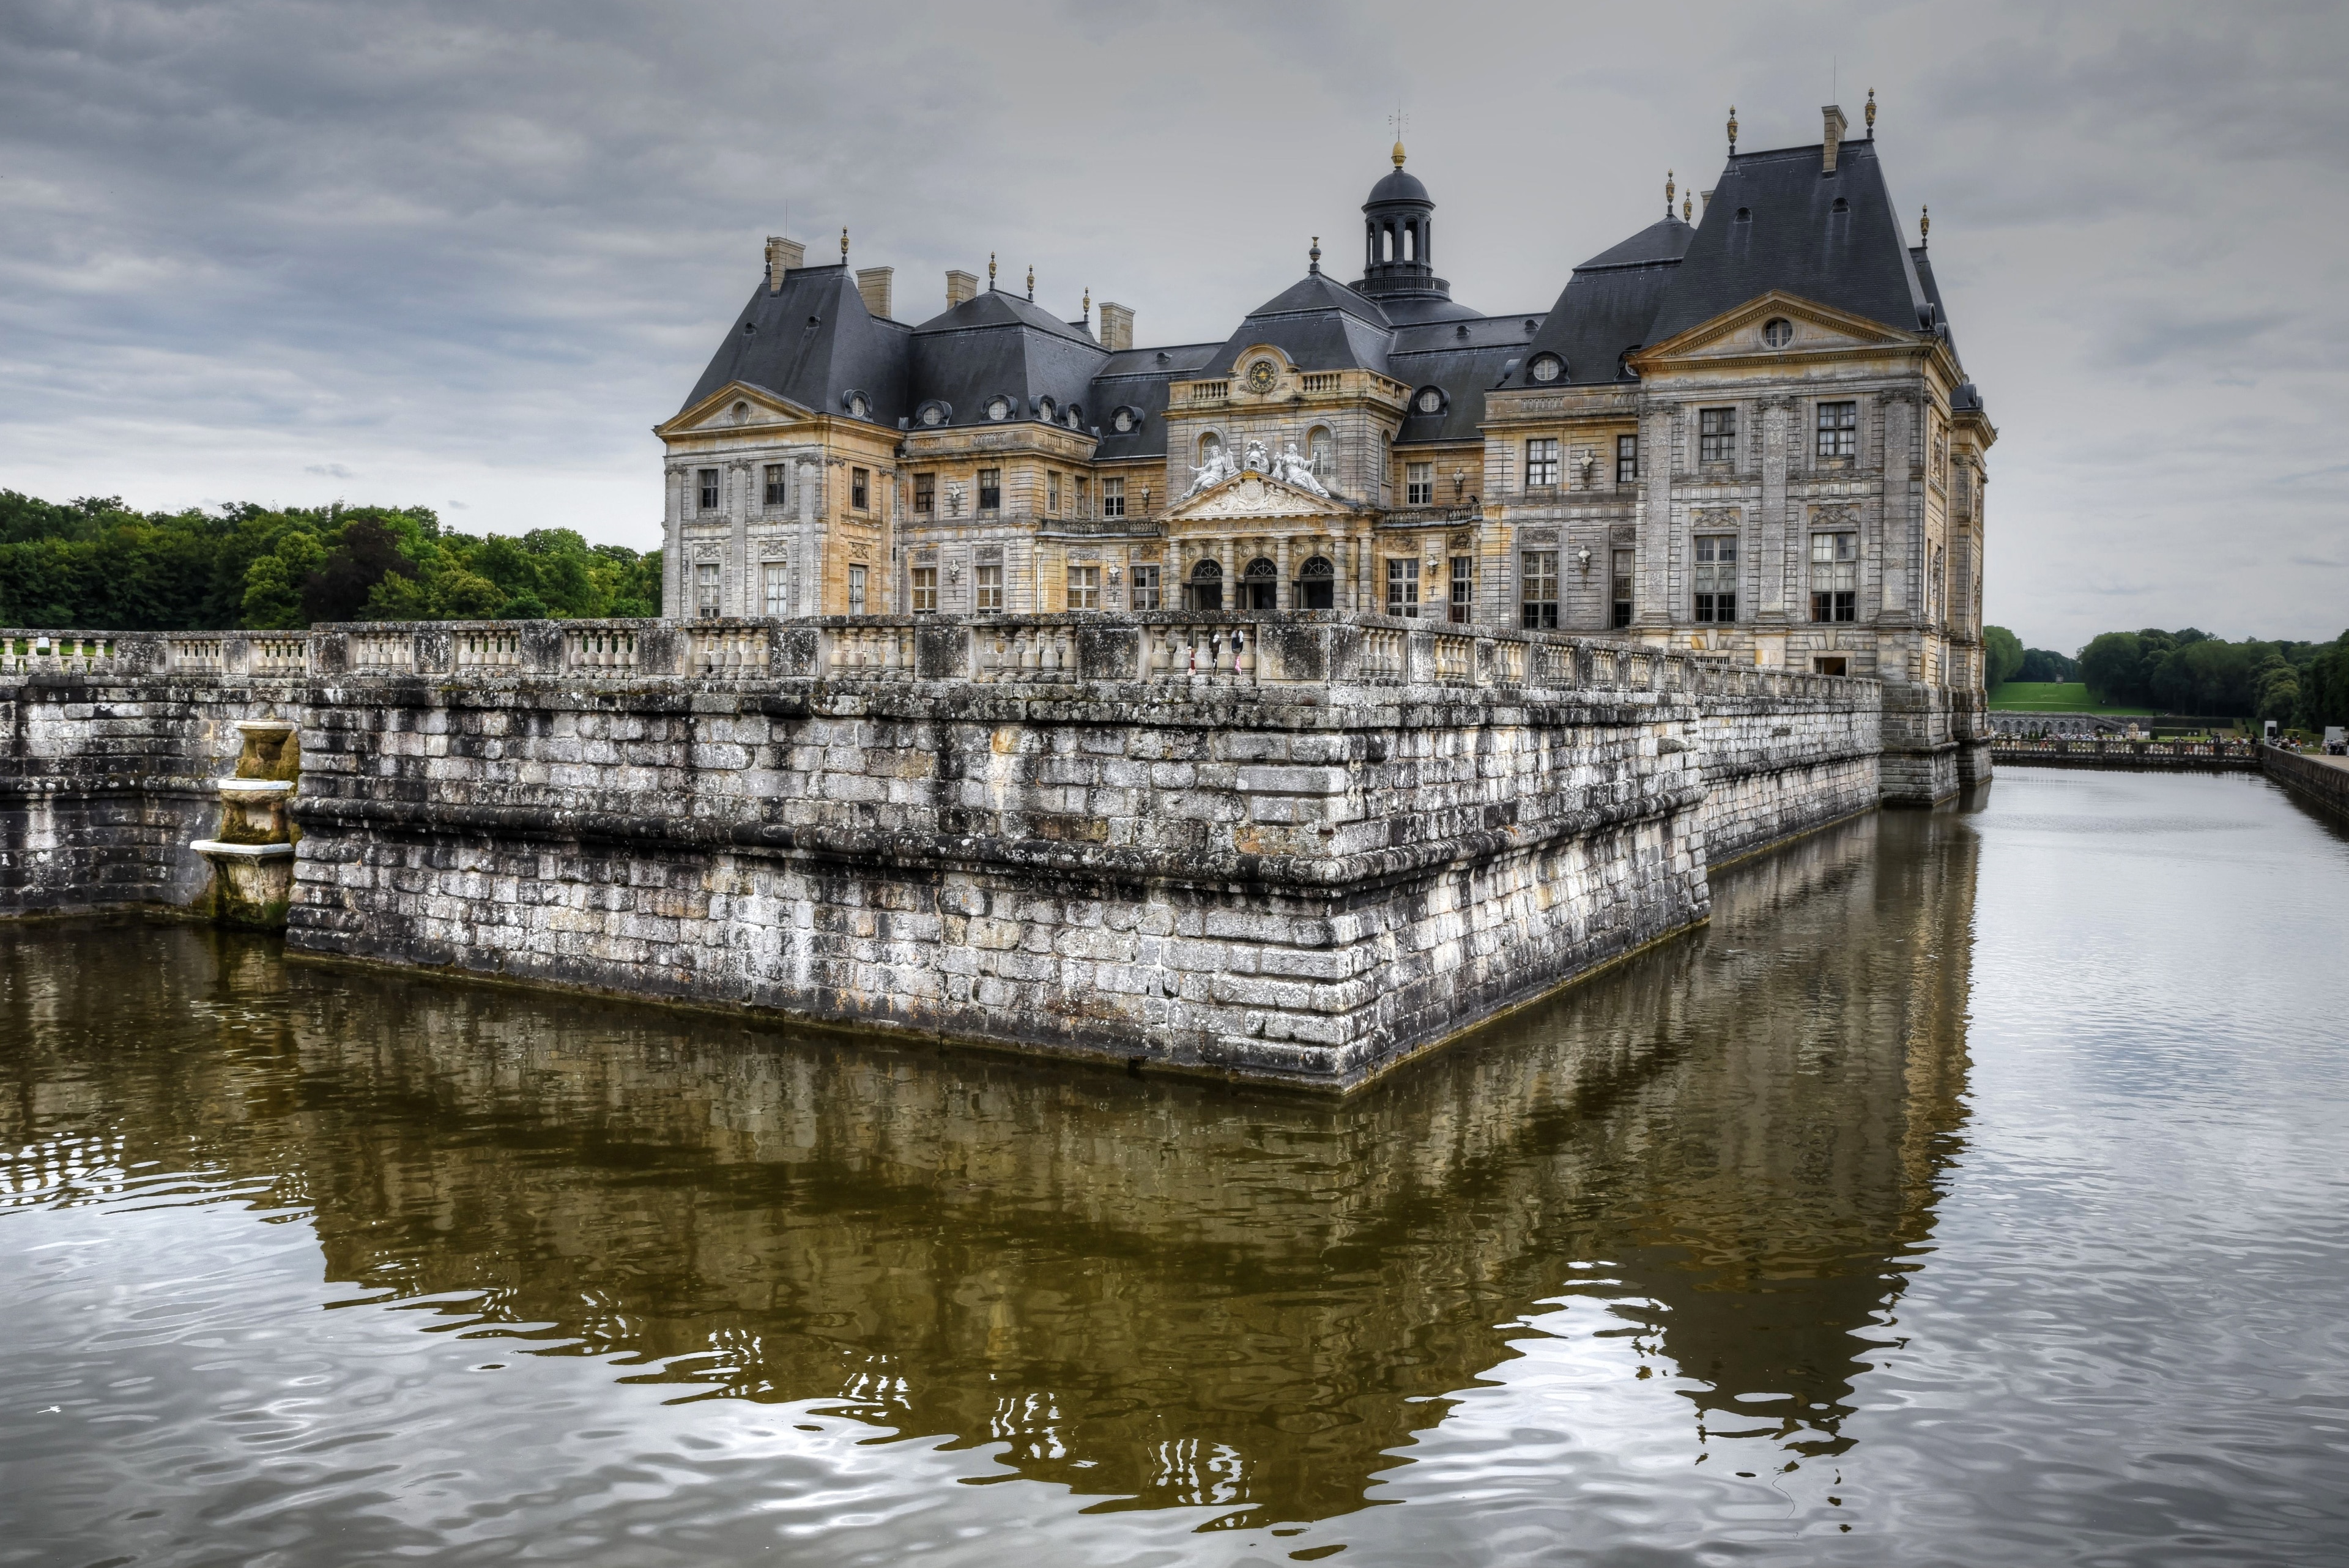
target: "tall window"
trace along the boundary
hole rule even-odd
[[[1555,486],[1559,481],[1559,441],[1554,437],[1527,440],[1526,446],[1526,466],[1525,482],[1527,486]]]
[[[716,511],[719,504],[719,471],[714,467],[698,470],[698,510],[705,513]]]
[[[918,514],[934,514],[936,510],[936,474],[925,472],[915,474],[913,483],[913,509]]]
[[[1816,622],[1856,622],[1858,535],[1854,532],[1814,533],[1811,536],[1811,619]]]
[[[1102,486],[1102,512],[1104,518],[1121,518],[1125,516],[1124,480],[1121,478],[1104,478]]]
[[[1433,462],[1410,462],[1406,469],[1406,504],[1412,505],[1427,505],[1433,504],[1434,488]]]
[[[1074,480],[1074,505],[1076,514],[1081,517],[1089,516],[1089,481],[1081,476]]]
[[[999,564],[977,566],[975,569],[975,609],[979,612],[1000,612],[1004,607],[1003,567]]]
[[[1703,463],[1733,462],[1735,457],[1736,410],[1731,407],[1700,410],[1700,459]]]
[[[1130,608],[1139,611],[1154,611],[1162,607],[1161,568],[1157,564],[1141,564],[1131,566]]]
[[[1616,441],[1616,484],[1624,485],[1635,483],[1639,477],[1639,437],[1635,434],[1618,435]]]
[[[1335,481],[1335,446],[1333,434],[1328,427],[1317,425],[1309,431],[1307,453],[1316,477],[1327,486]]]
[[[1695,569],[1694,574],[1693,618],[1702,623],[1735,621],[1736,616],[1738,540],[1735,535],[1699,535],[1694,539]]]
[[[910,607],[914,613],[934,613],[937,608],[937,586],[938,571],[936,566],[916,566],[909,573],[909,589]]]
[[[1188,587],[1190,602],[1187,607],[1194,610],[1221,610],[1224,605],[1223,576],[1220,563],[1213,559],[1203,559],[1194,566]]]
[[[702,562],[696,566],[696,615],[701,618],[718,618],[721,614],[721,567],[718,562]]]
[[[1450,589],[1448,607],[1448,620],[1453,624],[1466,624],[1473,620],[1475,583],[1474,574],[1475,561],[1471,556],[1452,556],[1450,560]]]
[[[868,568],[862,565],[851,565],[849,568],[849,601],[848,613],[852,615],[866,614]]]
[[[1047,474],[1047,506],[1049,514],[1058,515],[1061,505],[1061,477],[1056,471]]]
[[[1385,611],[1388,615],[1415,618],[1418,615],[1420,566],[1417,557],[1388,559]]]
[[[782,464],[768,464],[763,467],[763,504],[770,508],[782,507],[787,502],[786,467]]]
[[[980,468],[977,474],[978,493],[978,507],[982,514],[999,512],[1001,502],[1001,472],[1000,468]]]
[[[859,511],[868,510],[870,505],[870,474],[868,470],[861,467],[853,467],[851,471],[851,504],[854,509]]]
[[[1096,610],[1101,608],[1101,568],[1097,566],[1072,566],[1066,569],[1066,608],[1070,610]]]
[[[1557,552],[1554,550],[1528,550],[1521,553],[1521,626],[1526,628],[1554,628],[1559,626],[1557,580]]]
[[[1816,416],[1816,455],[1822,458],[1847,458],[1857,455],[1857,401],[1819,402]]]
[[[1272,610],[1277,608],[1278,566],[1271,559],[1259,556],[1250,561],[1243,570],[1234,607],[1247,610]]]
[[[1318,555],[1307,560],[1300,569],[1296,589],[1296,607],[1303,609],[1334,609],[1335,572],[1333,565],[1327,557]]]
[[[1633,547],[1619,546],[1610,550],[1611,627],[1627,628],[1632,619],[1635,551]]]
[[[781,561],[771,561],[763,564],[761,569],[761,587],[764,613],[770,617],[781,617],[790,614],[789,595],[789,579],[787,563]]]

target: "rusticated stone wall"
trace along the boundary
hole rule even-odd
[[[227,720],[288,716],[302,725],[301,840],[287,940],[299,950],[475,971],[1338,1086],[1707,914],[1707,865],[1875,804],[1880,737],[1874,682],[1765,673],[1545,634],[1475,636],[1328,614],[1288,617],[1050,617],[971,623],[947,618],[622,627],[371,627],[112,651],[17,676],[15,711],[36,715],[11,760],[19,791],[100,767],[117,716],[137,708],[140,753],[193,802],[234,749]],[[170,902],[186,872],[158,867],[144,885]],[[159,834],[123,853],[172,860]]]

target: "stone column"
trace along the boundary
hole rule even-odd
[[[728,576],[731,579],[731,591],[728,596],[733,615],[745,616],[753,613],[750,607],[752,590],[750,580],[752,574],[748,538],[750,506],[750,486],[751,465],[740,460],[728,462],[723,473],[730,524]]]
[[[1289,535],[1284,534],[1276,540],[1274,548],[1277,568],[1276,607],[1284,610],[1296,608],[1295,593],[1291,579],[1292,565]]]
[[[794,598],[797,615],[815,614],[821,602],[821,581],[816,548],[818,527],[816,517],[817,487],[823,469],[803,458],[794,463],[794,483],[798,521],[792,550],[792,571],[796,590]]]
[[[1792,619],[1789,607],[1790,587],[1795,566],[1792,540],[1800,531],[1789,527],[1788,501],[1789,432],[1795,407],[1785,400],[1772,399],[1761,409],[1763,432],[1762,493],[1758,527],[1754,534],[1755,613],[1756,625],[1781,626]]]
[[[682,534],[683,514],[682,504],[685,470],[672,467],[664,472],[664,551],[661,614],[667,618],[682,619],[688,616],[687,599],[690,590],[685,580],[686,569]]]

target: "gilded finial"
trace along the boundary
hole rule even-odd
[[[1034,294],[1035,279],[1035,273],[1032,265],[1027,269],[1026,286],[1027,298],[1032,301]]]
[[[1736,111],[1733,104],[1730,109],[1726,128],[1730,155],[1734,155],[1739,126]]]
[[[848,230],[844,225],[841,233],[840,247],[843,263],[845,264],[848,258],[850,246]]]
[[[1399,103],[1390,121],[1397,132],[1397,139],[1392,149],[1392,159],[1395,168],[1400,169],[1404,165],[1406,156],[1402,138],[1405,128],[1405,115]]]
[[[1864,117],[1868,138],[1871,140],[1878,110],[1873,88],[1868,89],[1868,98],[1864,112]]]
[[[1089,286],[1085,286],[1083,293],[1081,313],[1081,318],[1089,324],[1091,308]]]
[[[1668,220],[1671,214],[1676,188],[1673,171],[1669,170],[1665,188],[1665,213]]]
[[[1684,223],[1690,222],[1692,213],[1692,199],[1684,194],[1682,200],[1682,215]]]
[[[1406,161],[1406,154],[1403,143],[1399,139],[1394,144],[1391,154],[1392,162],[1395,168],[1402,169]]]
[[[1309,275],[1319,275],[1320,270],[1319,264],[1321,254],[1318,234],[1312,237],[1312,243],[1309,254]]]
[[[988,268],[989,292],[994,291],[997,286],[997,275],[998,271],[996,253],[991,252]]]
[[[1925,248],[1929,243],[1930,226],[1930,206],[1920,208],[1920,248]]]

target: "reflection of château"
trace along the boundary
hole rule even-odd
[[[1178,608],[1331,608],[1595,632],[1969,694],[1978,691],[1984,455],[1995,434],[1961,367],[1924,244],[1907,244],[1876,153],[1872,95],[1866,140],[1846,140],[1844,114],[1829,107],[1821,145],[1738,154],[1734,149],[1700,216],[1667,185],[1663,218],[1578,267],[1550,308],[1490,317],[1454,301],[1433,268],[1433,200],[1402,155],[1365,202],[1362,275],[1348,286],[1312,265],[1218,342],[1137,348],[1125,306],[1066,322],[1019,294],[950,271],[943,312],[912,327],[893,318],[892,269],[833,265],[806,266],[799,244],[770,240],[767,273],[678,415],[667,421],[666,614],[676,617]]]
[[[0,1132],[32,1173],[95,1144],[114,1162],[279,1176],[278,1200],[313,1205],[329,1278],[404,1294],[485,1293],[488,1315],[667,1365],[660,1375],[751,1398],[836,1400],[905,1431],[1009,1441],[1007,1463],[1091,1493],[1253,1503],[1268,1519],[1343,1512],[1457,1391],[1510,1355],[1508,1324],[1573,1288],[1570,1262],[1604,1258],[1659,1369],[1702,1380],[1699,1417],[1714,1432],[1767,1428],[1797,1452],[1830,1451],[1870,1337],[1931,1223],[1936,1175],[1961,1116],[1973,841],[1948,816],[1887,815],[1833,829],[1719,882],[1713,927],[1334,1105],[878,1045],[725,1042],[657,1013],[305,969],[286,975],[258,949],[225,943],[217,996],[155,996],[191,967],[156,961],[160,947],[215,941],[191,931],[129,931],[121,947],[45,948],[7,1002]],[[131,997],[220,1028],[186,1051],[88,1052]],[[285,1005],[255,1006],[261,988],[291,985]]]

